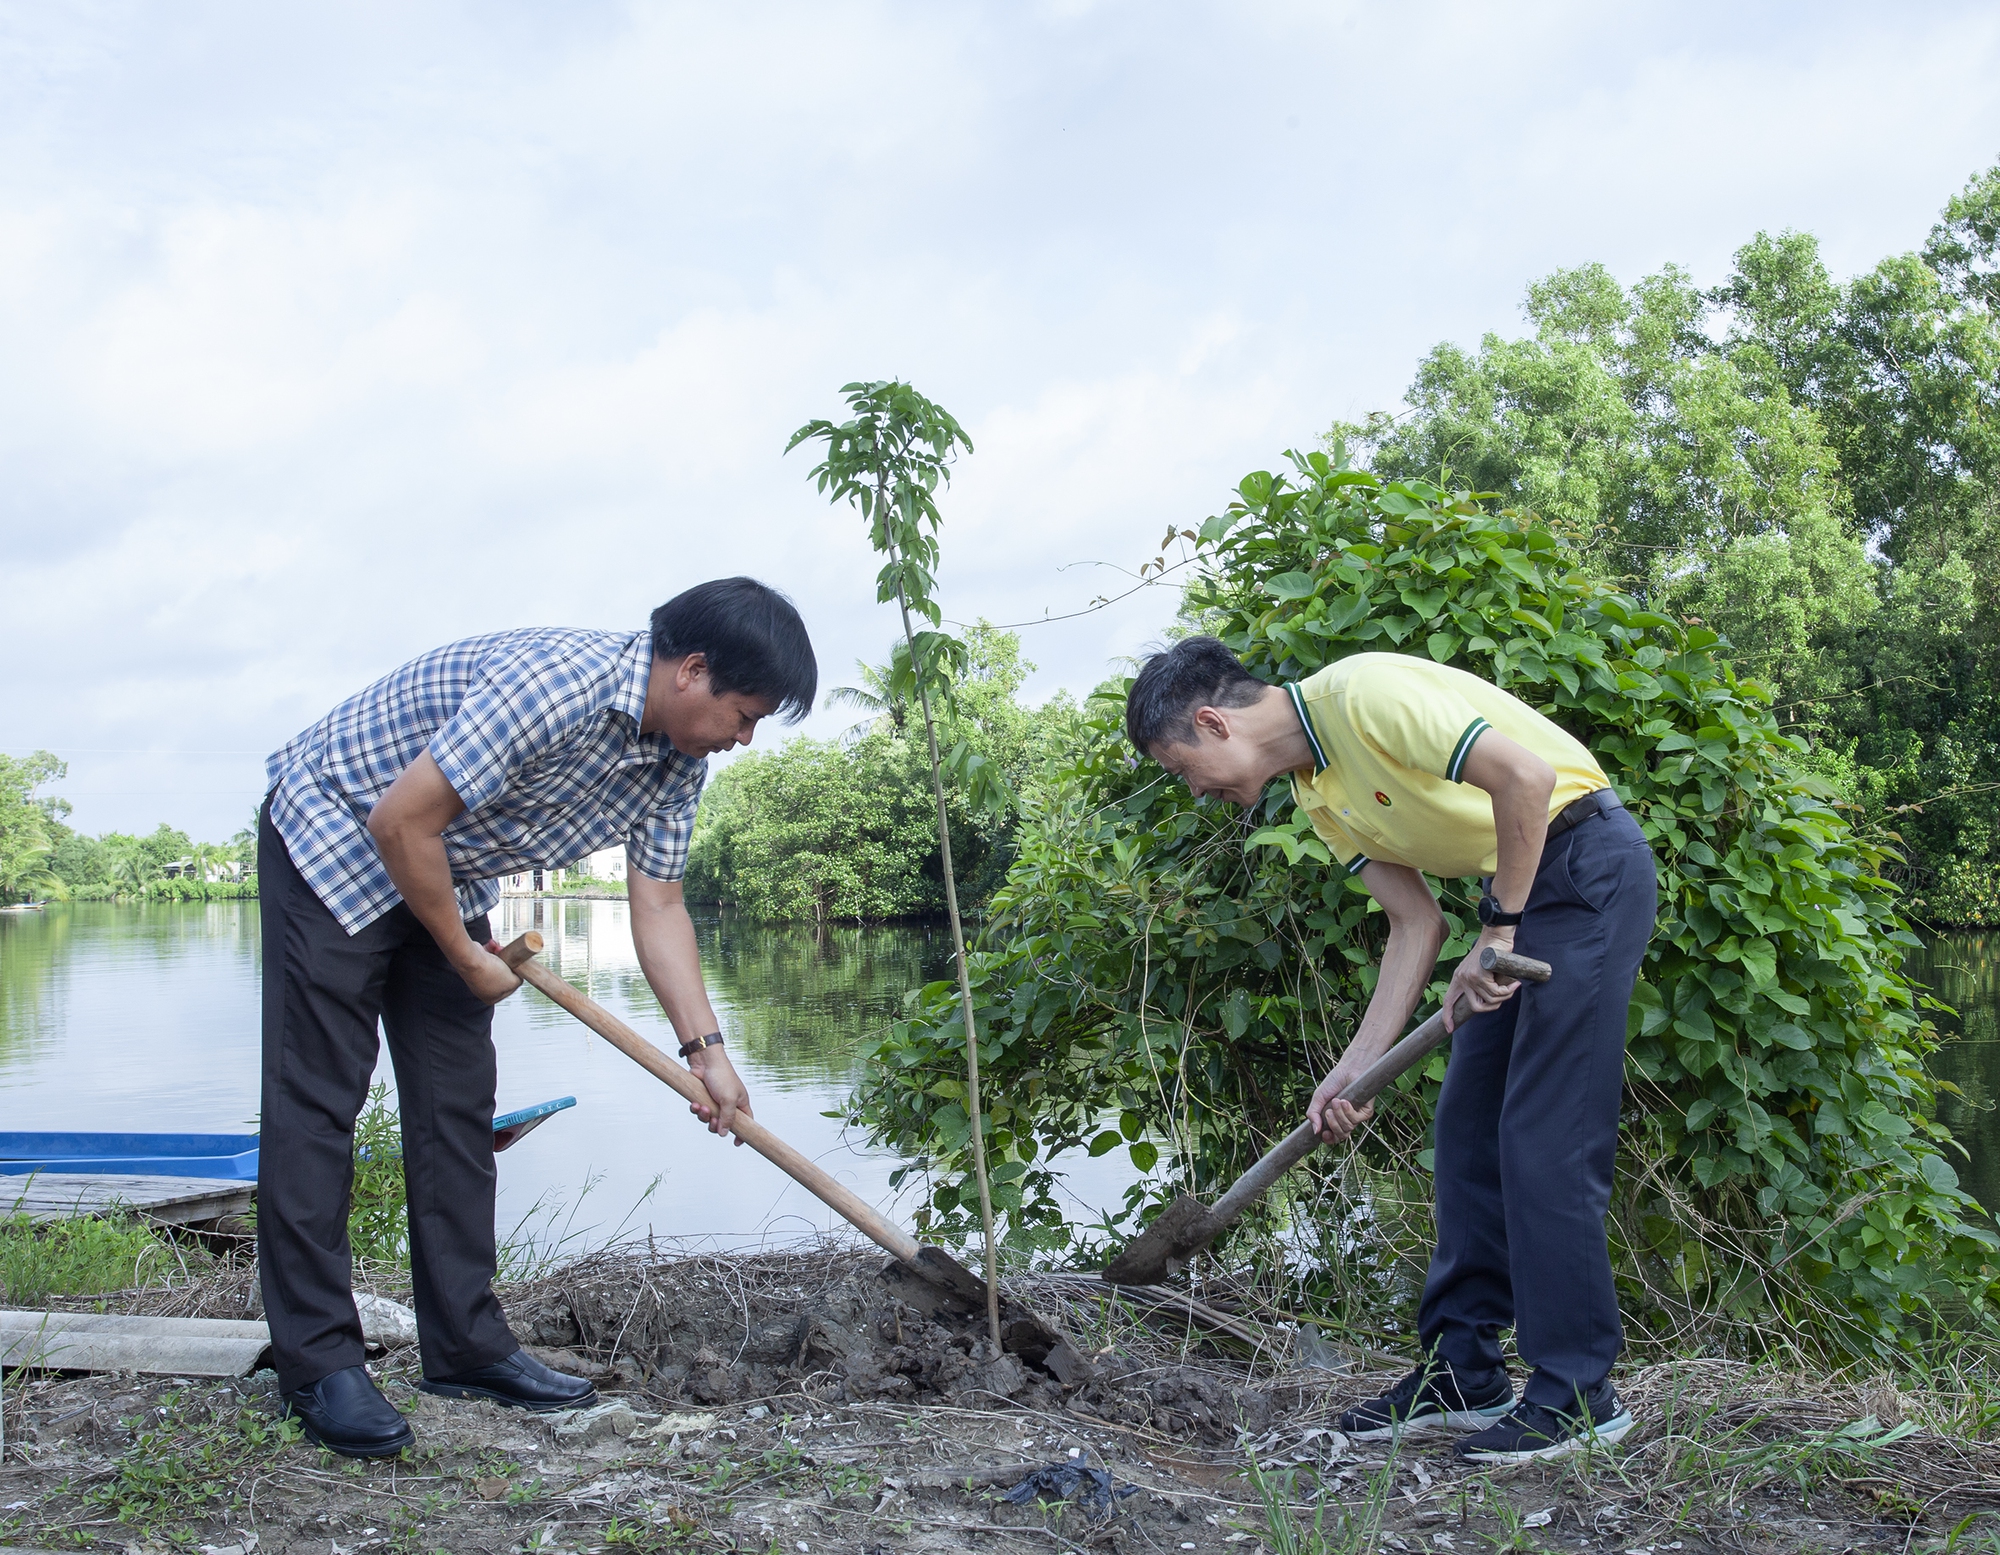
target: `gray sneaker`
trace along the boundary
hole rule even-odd
[[[1398,1437],[1406,1433],[1481,1431],[1507,1416],[1515,1401],[1512,1385],[1504,1372],[1498,1372],[1489,1387],[1466,1394],[1448,1369],[1434,1366],[1413,1371],[1381,1396],[1350,1408],[1339,1417],[1336,1428],[1353,1440],[1370,1441]]]
[[[1491,1426],[1454,1444],[1454,1453],[1469,1461],[1505,1464],[1560,1457],[1620,1441],[1633,1427],[1635,1421],[1607,1379],[1582,1400],[1581,1410],[1559,1411],[1525,1401]]]

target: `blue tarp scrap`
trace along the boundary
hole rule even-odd
[[[1003,1495],[1002,1499],[1009,1504],[1021,1505],[1033,1499],[1062,1500],[1078,1497],[1089,1512],[1102,1513],[1110,1509],[1114,1501],[1135,1494],[1138,1487],[1129,1485],[1117,1487],[1108,1471],[1088,1467],[1076,1462],[1060,1462],[1031,1471]]]

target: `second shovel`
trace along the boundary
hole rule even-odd
[[[1113,1285],[1154,1285],[1212,1242],[1289,1169],[1322,1143],[1310,1122],[1301,1124],[1251,1167],[1212,1207],[1183,1193],[1102,1270],[1102,1278]],[[1373,1099],[1391,1082],[1442,1043],[1447,1034],[1442,1009],[1392,1047],[1341,1092],[1341,1098],[1358,1107]],[[1488,947],[1480,953],[1481,968],[1517,980],[1546,982],[1552,974],[1548,964]],[[1463,1021],[1470,1012],[1461,995],[1456,1018]]]

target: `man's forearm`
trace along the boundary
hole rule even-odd
[[[1477,740],[1465,762],[1462,780],[1487,792],[1492,806],[1496,843],[1496,862],[1490,890],[1506,913],[1522,912],[1532,890],[1546,839],[1549,803],[1556,783],[1556,773],[1547,762],[1494,731]],[[1511,932],[1489,930],[1482,938],[1511,940]]]
[[[1360,1025],[1345,1054],[1355,1062],[1373,1062],[1400,1037],[1429,980],[1443,942],[1440,932],[1429,926],[1393,924],[1381,962],[1377,984]]]
[[[682,1043],[716,1032],[719,1026],[706,992],[692,920],[683,902],[650,906],[632,905],[633,942],[645,977]]]
[[[411,827],[387,829],[376,837],[378,851],[399,894],[454,966],[461,966],[484,950],[467,935],[453,883],[443,837]]]
[[[1531,892],[1546,840],[1550,789],[1531,782],[1518,782],[1492,794],[1496,834],[1496,866],[1490,891],[1505,912],[1520,912]]]

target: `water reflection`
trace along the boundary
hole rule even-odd
[[[1911,970],[1953,1013],[1931,1012],[1939,1028],[1953,1038],[1934,1056],[1933,1071],[1963,1094],[1942,1093],[1937,1113],[1971,1154],[1970,1162],[1953,1159],[1964,1184],[1990,1212],[2000,1211],[2000,1110],[1995,1109],[2000,1083],[2000,934],[1969,933],[1943,936],[1914,957]]]
[[[38,914],[0,915],[0,1119],[15,1128],[225,1131],[252,1125],[258,1103],[260,967],[256,903],[132,905],[77,904]],[[573,1093],[579,1103],[500,1156],[502,1228],[527,1221],[545,1236],[570,1231],[583,1246],[618,1232],[711,1237],[727,1242],[782,1240],[830,1229],[832,1215],[753,1152],[734,1150],[703,1132],[671,1091],[535,991],[524,989],[495,1010],[502,1110]],[[899,1161],[844,1132],[837,1116],[871,1042],[898,1011],[905,991],[947,970],[948,938],[926,929],[834,930],[823,936],[708,917],[695,925],[717,1014],[760,1121],[872,1202],[894,1211],[886,1178]],[[624,902],[508,899],[493,920],[503,940],[533,926],[548,941],[543,960],[651,1040],[671,1050],[674,1038],[639,970]],[[1081,1219],[1120,1199],[1131,1172],[1120,1155],[1076,1163],[1067,1182]],[[377,1075],[393,1082],[385,1054]]]
[[[14,1128],[238,1131],[253,1120],[257,1104],[258,928],[254,903],[123,905],[87,903],[22,914],[0,914],[0,1115]]]
[[[852,1084],[859,1056],[897,1015],[906,991],[949,972],[950,943],[944,933],[923,928],[831,929],[821,933],[763,926],[709,915],[695,919],[704,975],[739,1067],[746,1052],[764,1075],[782,1086]],[[631,943],[629,909],[625,903],[518,899],[503,903],[494,930],[503,941],[531,927],[545,938],[544,962],[607,1008],[639,1011],[656,1024],[660,1017]],[[574,1019],[536,995],[530,1022],[565,1024]]]

